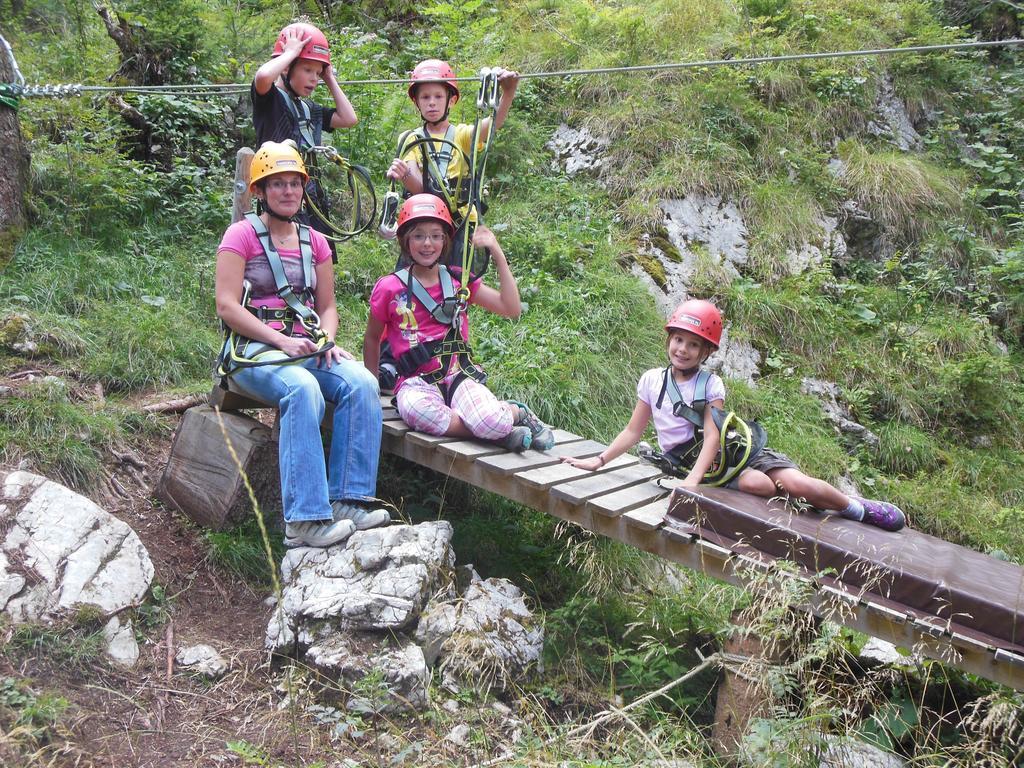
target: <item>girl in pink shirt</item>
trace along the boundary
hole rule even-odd
[[[396,388],[396,405],[401,416],[413,429],[435,435],[477,438],[498,443],[511,450],[548,450],[554,443],[553,433],[522,403],[498,400],[485,385],[486,373],[472,361],[469,343],[468,305],[473,304],[505,317],[518,318],[521,311],[519,291],[504,254],[492,230],[480,225],[473,234],[473,246],[489,249],[499,277],[500,289],[495,289],[472,277],[460,287],[460,269],[439,264],[451,247],[454,228],[450,214],[443,200],[431,194],[416,194],[405,201],[397,219],[402,269],[378,279],[370,299],[370,313],[364,342],[363,363],[370,372],[378,371],[381,338],[385,335],[396,358],[399,376]]]

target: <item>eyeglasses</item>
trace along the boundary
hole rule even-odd
[[[415,243],[420,244],[428,242],[443,242],[445,237],[444,233],[434,233],[430,234],[417,232],[410,235],[410,240]]]
[[[267,182],[267,187],[275,191],[282,191],[288,189],[301,189],[305,186],[301,179],[288,180],[278,179],[272,179]]]

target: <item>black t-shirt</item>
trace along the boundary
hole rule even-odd
[[[285,97],[276,86],[271,86],[267,93],[262,95],[258,94],[254,82],[250,89],[257,148],[267,141],[280,142],[294,137],[296,129],[294,120],[285,103]],[[332,131],[331,120],[336,110],[334,108],[326,109],[312,100],[303,100],[310,108],[311,119],[314,124],[319,120],[324,131]]]

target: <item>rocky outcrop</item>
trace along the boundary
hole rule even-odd
[[[906,151],[923,149],[923,139],[918,132],[903,100],[896,93],[891,77],[884,77],[879,82],[876,103],[877,118],[871,121],[865,126],[868,133],[892,142],[900,149]]]
[[[139,605],[149,589],[155,570],[146,548],[128,525],[112,516],[90,500],[47,478],[21,471],[0,476],[0,609],[14,623],[31,622],[50,623],[88,608],[107,618]],[[128,624],[124,627],[118,622],[108,622],[104,630],[114,658],[121,664],[133,663],[139,654]]]
[[[475,650],[465,659],[481,668],[490,663],[491,676],[501,688],[538,660],[543,636],[517,588],[505,581],[470,579],[459,589],[451,546],[452,528],[446,521],[359,531],[343,544],[324,549],[301,548],[288,551],[282,565],[283,589],[280,604],[275,606],[267,631],[266,646],[275,652],[294,655],[333,680],[345,695],[345,706],[360,711],[386,711],[426,707],[433,662],[462,671],[468,668],[448,661],[453,642]]]
[[[801,392],[815,396],[820,401],[825,415],[835,427],[838,433],[849,438],[853,441],[865,444],[869,447],[874,449],[879,446],[879,437],[873,432],[854,420],[848,408],[839,402],[840,393],[838,387],[833,383],[811,378],[803,378],[801,385]]]
[[[567,175],[572,176],[583,171],[595,171],[600,168],[609,142],[606,138],[595,136],[587,127],[573,128],[561,123],[545,146],[556,156],[551,165],[553,171],[564,171]]]
[[[429,664],[439,663],[446,682],[470,686],[478,689],[505,688],[508,683],[519,681],[542,665],[543,629],[527,607],[522,591],[505,579],[481,579],[474,572],[472,580],[461,596],[453,600],[435,600],[425,611],[417,628],[416,637],[424,649]]]

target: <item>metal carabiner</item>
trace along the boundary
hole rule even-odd
[[[397,215],[401,198],[397,191],[391,190],[386,194],[382,203],[382,212],[381,219],[378,230],[379,235],[383,238],[388,240],[395,239],[397,232]]]
[[[497,72],[497,68],[494,69],[485,67],[481,71],[480,76],[481,80],[478,92],[476,105],[479,110],[490,109],[496,109],[499,101],[500,86],[498,81]]]

